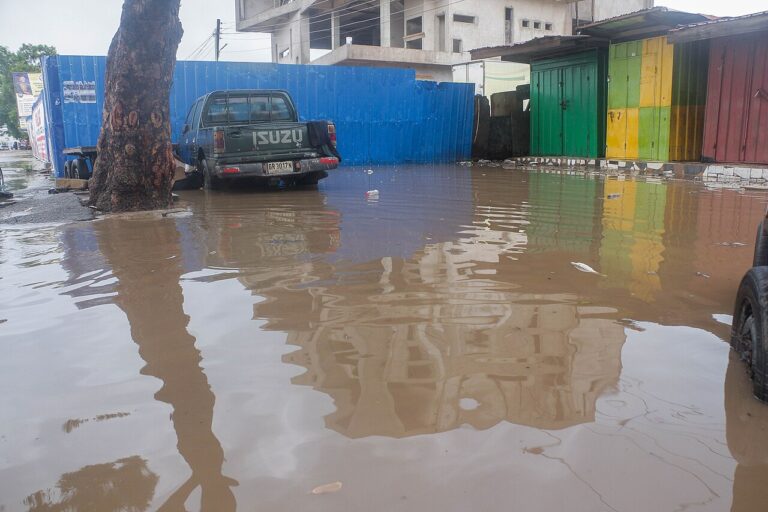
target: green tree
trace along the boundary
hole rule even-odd
[[[14,53],[4,46],[0,46],[0,126],[7,125],[10,135],[20,138],[24,135],[18,121],[18,113],[12,78],[12,72],[40,72],[40,57],[56,54],[56,50],[53,46],[24,44]]]

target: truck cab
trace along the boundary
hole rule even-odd
[[[197,99],[189,109],[178,146],[179,157],[207,188],[216,188],[224,182],[240,180],[245,178],[273,183],[281,181],[288,184],[315,184],[327,175],[327,171],[337,168],[340,160],[336,147],[336,131],[333,121],[320,121],[300,122],[297,110],[289,94],[281,90],[254,90],[224,90],[211,92]]]

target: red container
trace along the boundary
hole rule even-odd
[[[739,35],[713,39],[711,43],[709,68],[708,89],[702,154],[704,158],[720,162],[768,164],[768,30],[747,35]]]

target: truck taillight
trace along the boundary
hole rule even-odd
[[[330,122],[328,124],[328,132],[331,143],[336,147],[337,143],[337,138],[335,124],[334,124]]]
[[[226,148],[225,147],[225,135],[224,131],[220,129],[216,129],[214,132],[214,153],[224,153]]]

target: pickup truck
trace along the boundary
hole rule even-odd
[[[207,189],[217,189],[222,183],[247,178],[273,183],[312,185],[328,175],[327,171],[338,167],[340,157],[336,149],[336,132],[334,123],[330,121],[299,122],[295,105],[287,92],[279,90],[222,90],[209,93],[197,99],[189,110],[178,146],[178,155],[188,170],[187,181],[203,185]]]

